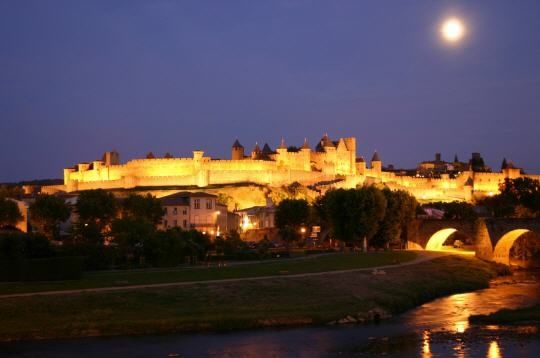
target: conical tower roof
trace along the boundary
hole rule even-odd
[[[326,150],[323,148],[328,147],[334,147],[334,145],[328,136],[329,135],[325,133],[325,134],[316,145],[315,150],[318,152],[323,152]]]
[[[236,139],[232,146],[232,148],[244,148],[240,143],[238,139]]]
[[[372,162],[377,161],[381,162],[379,161],[381,161],[379,155],[377,151],[375,151],[371,160]]]
[[[508,168],[508,163],[506,158],[503,158],[503,163],[502,161],[501,169],[503,170]]]
[[[270,147],[268,144],[269,143],[265,143],[262,150],[262,153],[267,155],[270,154],[274,154],[274,152]]]
[[[253,152],[258,153],[262,152],[261,151],[261,150],[257,142],[256,143],[253,149]]]
[[[302,144],[301,149],[310,149],[310,148],[307,138],[305,138],[303,145]]]
[[[334,147],[334,145],[332,141],[330,139],[327,133],[325,133],[325,134],[321,139],[321,143],[323,147]]]

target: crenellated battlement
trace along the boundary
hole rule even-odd
[[[106,152],[102,159],[78,164],[76,166],[64,169],[64,188],[67,192],[101,188],[106,189],[133,188],[139,186],[195,186],[203,187],[216,184],[231,184],[247,182],[272,186],[287,185],[294,182],[310,185],[346,178],[335,183],[333,187],[353,187],[360,185],[381,183],[395,190],[406,190],[422,201],[472,200],[499,192],[500,184],[507,178],[514,178],[522,176],[520,170],[510,166],[497,173],[464,171],[451,179],[448,174],[442,174],[438,177],[406,176],[383,170],[380,156],[375,152],[369,165],[362,157],[357,163],[356,138],[352,137],[332,141],[326,134],[312,149],[306,139],[302,146],[289,151],[284,140],[274,152],[267,143],[261,150],[257,144],[251,154],[245,157],[243,147],[237,139],[233,145],[230,159],[213,159],[199,150],[195,150],[192,157],[172,157],[154,158],[150,152],[148,158],[136,158],[120,164],[118,152]],[[534,179],[540,179],[540,175],[526,175]]]

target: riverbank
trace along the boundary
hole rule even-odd
[[[374,275],[369,271],[300,277],[288,277],[236,282],[202,283],[181,287],[156,288],[127,291],[85,293],[70,295],[7,298],[0,300],[0,341],[123,335],[156,334],[178,332],[215,331],[268,327],[324,324],[347,317],[364,317],[375,310],[390,314],[396,314],[438,297],[488,287],[490,279],[497,274],[493,265],[470,257],[458,256],[447,256],[413,265],[385,269],[385,274]]]
[[[540,304],[537,305],[513,310],[509,309],[502,309],[489,315],[474,315],[469,318],[469,322],[478,324],[513,325],[527,325],[531,324],[540,325]]]

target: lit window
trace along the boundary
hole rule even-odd
[[[206,209],[212,209],[212,201],[211,199],[207,199],[206,202]]]

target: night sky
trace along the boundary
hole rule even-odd
[[[192,149],[202,149],[213,157],[229,158],[231,145],[236,138],[250,151],[256,141],[276,147],[282,135],[288,144],[301,145],[305,136],[313,146],[326,131],[332,137],[357,136],[359,154],[370,158],[374,150],[378,150],[384,163],[409,168],[439,152],[450,161],[456,152],[462,161],[478,150],[497,171],[504,156],[529,172],[540,173],[540,0],[429,1],[364,1],[179,1],[107,1],[3,0],[0,4],[0,182],[62,177],[62,168],[101,157],[103,151],[117,149],[123,161],[151,152],[160,156],[168,151],[177,156],[189,156]],[[464,41],[451,47],[440,39],[438,28],[442,20],[449,15],[462,17],[468,32]]]

